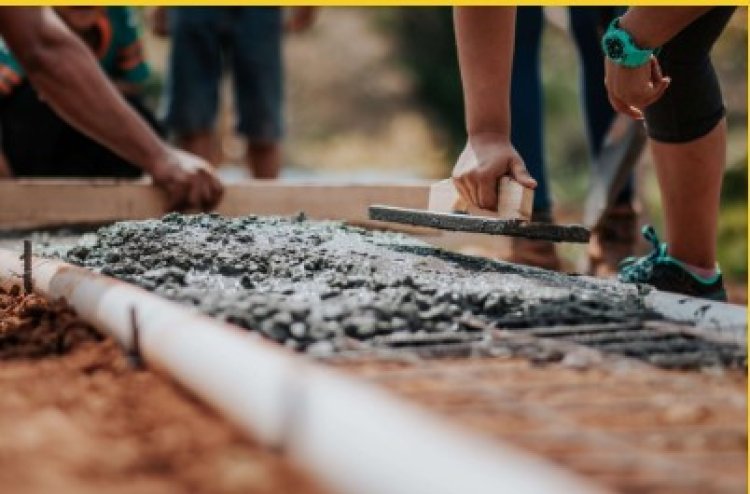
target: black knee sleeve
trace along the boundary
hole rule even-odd
[[[721,91],[716,73],[710,59],[710,51],[716,40],[725,27],[734,11],[734,7],[719,7],[711,10],[693,22],[665,45],[658,56],[664,75],[671,77],[672,82],[660,100],[646,108],[645,113],[646,125],[649,137],[657,141],[678,143],[691,141],[701,137],[711,131],[723,117],[725,112]]]

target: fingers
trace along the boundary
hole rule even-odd
[[[522,160],[512,159],[510,165],[511,176],[517,181],[521,184],[528,188],[535,189],[537,186],[537,182],[528,172]]]
[[[223,197],[224,193],[224,188],[220,181],[215,176],[211,176],[211,180],[208,181],[209,197],[208,201],[206,204],[206,208],[210,210],[215,209]]]
[[[606,67],[605,85],[607,89],[610,102],[615,110],[636,119],[643,119],[643,109],[658,101],[664,94],[670,83],[670,78],[664,77],[658,59],[652,55],[647,64],[634,68],[617,66],[608,61]]]
[[[217,178],[211,174],[205,176],[203,182],[203,196],[202,209],[208,211],[216,208],[223,195],[223,188]]]
[[[478,183],[475,176],[474,169],[464,174],[463,181],[468,196],[467,200],[473,205],[479,207],[479,200],[478,193],[477,189]]]
[[[203,200],[203,192],[202,190],[203,186],[202,182],[197,176],[193,176],[195,177],[191,177],[187,195],[187,204],[192,208],[202,208]]]
[[[649,61],[650,71],[651,69],[651,75],[652,81],[657,81],[663,79],[663,77],[660,65],[656,57],[652,55]]]
[[[495,211],[497,210],[498,200],[497,190],[498,186],[498,179],[494,175],[486,173],[478,173],[479,177],[479,181],[477,185],[477,204],[479,208]]]
[[[223,186],[216,176],[210,170],[202,169],[197,169],[186,178],[186,184],[181,193],[182,197],[180,202],[182,209],[197,209],[203,211],[209,211],[213,209],[217,206],[223,195]]]
[[[187,207],[186,200],[187,190],[184,183],[177,182],[173,182],[163,187],[167,194],[168,207],[169,211],[184,211]]]
[[[471,196],[466,185],[461,177],[453,177],[453,182],[460,197],[466,202],[472,204]]]
[[[608,95],[610,103],[616,112],[624,114],[634,119],[638,120],[642,120],[643,116],[641,112],[637,109],[630,106],[626,104],[618,98],[611,92],[609,92]]]
[[[664,78],[654,85],[654,92],[652,96],[646,101],[642,104],[642,108],[647,107],[659,100],[663,95],[667,89],[671,81],[669,78]]]
[[[671,78],[663,76],[660,65],[656,57],[652,55],[649,65],[650,65],[650,73],[651,79],[649,87],[653,93],[643,102],[643,104],[639,107],[644,108],[659,100],[667,89],[671,82]]]

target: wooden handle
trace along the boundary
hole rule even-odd
[[[531,219],[533,196],[533,190],[525,187],[510,177],[505,175],[498,182],[498,198],[497,211],[477,208],[469,204],[460,197],[451,179],[442,180],[432,185],[430,191],[428,209],[432,211],[452,213],[456,212],[502,219],[518,219],[527,221]]]

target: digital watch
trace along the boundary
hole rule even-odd
[[[615,18],[610,24],[607,31],[602,38],[602,48],[606,56],[615,63],[622,66],[630,68],[637,68],[649,62],[650,56],[658,51],[655,49],[642,49],[637,46],[629,33],[619,27],[619,18]]]

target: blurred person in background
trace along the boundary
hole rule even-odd
[[[3,154],[11,175],[19,177],[115,177],[132,178],[141,176],[143,171],[77,130],[56,114],[38,93],[26,76],[23,68],[10,50],[3,44],[0,48],[0,131]],[[102,69],[130,105],[156,132],[160,133],[155,117],[144,105],[141,99],[142,84],[149,78],[150,70],[144,58],[136,21],[129,7],[56,7],[55,11],[70,29],[80,38],[96,57]]]
[[[517,11],[511,89],[511,141],[525,162],[530,174],[538,182],[533,205],[533,220],[539,222],[553,222],[552,203],[544,149],[544,109],[540,52],[544,21],[543,7],[519,7]],[[609,102],[606,90],[602,83],[604,76],[604,61],[599,41],[610,23],[625,8],[611,7],[568,7],[570,30],[578,52],[580,65],[580,92],[590,160],[594,164],[616,115]],[[615,205],[607,214],[601,226],[593,232],[589,248],[589,272],[601,276],[616,275],[619,261],[634,253],[637,223],[632,180],[630,180],[618,196]],[[512,237],[510,261],[560,271],[561,263],[554,243]]]
[[[175,134],[178,146],[216,164],[218,151],[215,123],[219,106],[220,82],[225,67],[229,67],[233,78],[235,107],[237,116],[237,132],[247,139],[246,165],[254,178],[277,178],[281,170],[283,122],[283,65],[281,40],[284,28],[292,32],[299,32],[311,27],[317,13],[313,7],[292,8],[286,23],[283,18],[283,9],[276,7],[179,7],[174,8],[157,8],[153,13],[155,34],[170,36],[172,41],[167,84],[165,121],[169,131]]]

